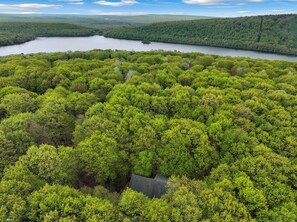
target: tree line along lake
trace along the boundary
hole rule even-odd
[[[31,41],[22,44],[0,47],[0,56],[4,56],[14,54],[27,54],[45,52],[55,52],[78,51],[85,51],[97,49],[108,50],[106,49],[116,50],[139,51],[163,50],[166,51],[195,52],[223,56],[257,58],[271,60],[276,60],[297,61],[297,57],[277,54],[259,52],[243,50],[215,47],[177,44],[154,42],[150,44],[144,44],[140,41],[109,38],[97,35],[89,37],[41,37]]]

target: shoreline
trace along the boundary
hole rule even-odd
[[[113,47],[109,48],[109,49],[114,50],[134,51],[132,50],[141,51],[150,51],[146,46],[152,46],[152,50],[174,51],[187,52],[196,52],[215,56],[228,57],[228,56],[233,57],[243,57],[255,59],[274,60],[280,60],[293,62],[297,62],[297,56],[285,54],[266,52],[253,50],[234,48],[230,48],[217,46],[197,45],[186,44],[182,43],[170,42],[158,42],[152,41],[150,45],[143,44],[143,50],[139,46],[140,50],[134,49],[129,48],[127,49],[120,47],[118,49]],[[107,40],[122,41],[129,41],[134,42],[141,43],[141,40],[126,39],[122,38],[116,38],[110,37],[103,35],[98,34],[94,35],[72,36],[38,36],[32,40],[17,44],[13,44],[4,46],[0,46],[0,55],[1,53],[1,49],[9,49],[9,47],[20,45],[24,45],[28,43],[40,40],[55,38],[70,38],[68,39],[77,38],[85,38],[100,37]],[[47,52],[45,47],[45,51],[27,52],[13,52],[9,54],[4,54],[0,56],[3,56],[17,54],[28,54],[44,52],[45,53]],[[108,50],[107,48],[102,47],[101,49],[99,45],[97,48],[87,49],[86,50],[82,49],[69,49],[69,51],[87,51],[95,49]],[[222,52],[216,52],[215,49],[222,50]],[[280,57],[284,56],[284,58],[273,58],[274,57]],[[232,56],[232,50],[236,54]],[[167,44],[172,47],[166,48]],[[64,52],[63,48],[61,51],[55,51],[58,52]],[[185,46],[185,50],[182,49],[182,46]],[[229,56],[228,51],[230,50],[231,54]],[[177,45],[176,49],[172,46]],[[157,44],[166,44],[160,46]],[[200,52],[199,47],[202,47]],[[227,54],[223,52],[226,50]],[[50,53],[54,51],[48,51]],[[96,42],[92,44],[97,44]],[[252,55],[247,55],[250,53]],[[193,47],[193,50],[190,48]],[[264,56],[267,55],[267,58]],[[270,55],[272,58],[269,58]]]
[[[296,54],[288,53],[273,52],[260,50],[251,49],[241,48],[235,48],[224,46],[215,45],[199,44],[191,44],[179,42],[173,41],[156,41],[152,40],[149,42],[154,43],[164,43],[180,45],[193,46],[201,46],[217,48],[226,49],[238,50],[254,52],[259,53],[277,55],[283,56],[296,57],[297,59],[297,52]],[[110,37],[112,36],[99,35],[107,38],[123,40],[140,41],[140,42],[143,40],[139,39],[120,38]]]

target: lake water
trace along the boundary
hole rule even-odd
[[[297,61],[297,57],[273,54],[242,50],[229,49],[216,47],[198,46],[178,44],[162,43],[153,42],[148,45],[144,44],[140,41],[115,39],[111,38],[106,38],[102,36],[92,36],[90,37],[41,37],[29,42],[23,44],[1,47],[0,48],[0,56],[23,53],[26,54],[44,52],[54,52],[77,51],[86,51],[96,49],[105,49],[120,50],[139,51],[162,50],[170,51],[191,52],[198,52],[208,54],[214,54],[222,56],[242,57],[259,58],[271,60],[278,60]]]

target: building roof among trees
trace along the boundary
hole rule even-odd
[[[160,198],[166,191],[167,178],[164,177],[158,174],[154,177],[156,178],[149,178],[133,174],[130,181],[129,186],[132,189],[138,192],[140,192],[144,194],[149,197],[154,198]]]

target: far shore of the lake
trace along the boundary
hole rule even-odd
[[[246,57],[271,60],[278,60],[297,61],[297,56],[256,51],[228,48],[209,46],[205,46],[191,45],[178,43],[156,42],[150,42],[150,44],[145,44],[140,40],[134,40],[120,39],[105,37],[102,35],[92,35],[94,36],[72,37],[38,37],[35,39],[19,44],[4,46],[0,46],[0,56],[4,56],[14,54],[27,54],[43,52],[54,52],[77,51],[87,51],[95,49],[104,49],[120,50],[141,51],[160,50],[169,51],[192,52],[199,52],[204,54],[208,54],[221,56],[242,57]]]

